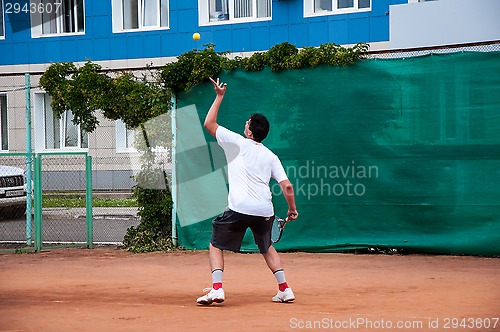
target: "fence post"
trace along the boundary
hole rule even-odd
[[[176,246],[178,245],[177,230],[176,217],[177,219],[177,212],[176,208],[177,204],[177,196],[176,171],[177,173],[176,164],[176,151],[177,127],[176,110],[177,106],[176,101],[176,97],[174,96],[172,97],[173,107],[172,105],[171,120],[172,141],[171,156],[172,159],[171,164],[171,187],[172,209],[171,232],[172,232],[171,236],[173,245]]]
[[[34,159],[34,172],[35,202],[35,209],[34,218],[35,223],[34,227],[35,231],[35,251],[40,252],[42,248],[42,178],[41,180],[42,172],[42,166],[41,168],[42,160],[42,155],[37,155]]]
[[[90,250],[93,246],[93,235],[92,202],[92,157],[87,155],[86,158],[86,214],[87,236],[87,246]]]
[[[33,223],[32,218],[32,182],[33,176],[32,165],[31,124],[31,108],[30,85],[30,74],[25,72],[26,105],[25,119],[26,133],[26,200],[26,244],[31,246],[32,242],[32,227]]]

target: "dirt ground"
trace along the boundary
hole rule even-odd
[[[296,301],[290,304],[272,303],[271,298],[276,292],[276,282],[259,254],[226,253],[226,265],[224,275],[225,303],[208,306],[198,306],[196,300],[211,283],[207,252],[185,252],[134,254],[114,248],[80,249],[50,249],[38,254],[0,253],[0,331],[253,331],[314,331],[318,330],[349,331],[471,331],[500,330],[500,259],[494,258],[415,255],[375,255],[288,253],[281,254],[288,282],[296,296]]]

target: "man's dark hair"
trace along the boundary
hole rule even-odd
[[[267,136],[269,132],[270,127],[269,122],[266,117],[262,114],[258,113],[254,113],[256,114],[251,115],[249,119],[250,121],[249,128],[253,135],[253,139],[258,142],[262,142]]]

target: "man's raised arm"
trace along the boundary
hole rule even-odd
[[[218,112],[223,98],[226,91],[227,85],[226,83],[219,82],[218,77],[216,82],[211,77],[210,79],[214,86],[214,90],[216,91],[216,97],[205,118],[204,126],[211,135],[215,137],[216,135],[216,131],[218,127],[217,118]]]

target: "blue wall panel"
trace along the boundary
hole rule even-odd
[[[110,16],[111,12],[111,0],[104,1],[100,0],[89,1],[87,0],[85,4],[86,15],[97,16]]]
[[[290,14],[289,5],[286,4],[286,2],[280,1],[278,2],[273,2],[272,11],[272,24],[275,25],[279,25],[288,24],[289,22],[289,16]]]
[[[61,56],[61,42],[59,38],[57,39],[52,39],[45,41],[44,45],[45,53],[45,62],[58,62],[62,61]]]
[[[390,0],[375,0],[377,1],[372,1],[372,9],[370,13],[371,16],[379,16],[386,15],[386,14],[389,10]]]
[[[389,24],[389,20],[388,16],[383,15],[385,16],[372,17],[370,20],[370,25],[369,29],[370,33],[370,42],[384,41],[388,41],[389,39],[389,31],[387,28]]]
[[[111,55],[110,39],[108,38],[94,38],[93,41],[93,51],[94,49],[93,56],[93,60],[102,60],[109,59]]]
[[[125,56],[127,48],[127,34],[119,33],[121,34],[114,34],[111,39],[110,42],[110,48],[116,56],[117,59],[122,59],[126,58]],[[120,55],[122,56],[117,56]]]
[[[0,64],[13,64],[15,63],[13,59],[13,45],[12,43],[8,43],[10,44],[6,44],[4,47],[0,47]],[[2,42],[0,39],[0,43]]]
[[[77,41],[74,37],[70,39],[62,39],[59,44],[60,48],[60,55],[61,53],[60,61],[70,62],[74,60],[77,56]]]
[[[404,4],[408,3],[408,0],[390,0],[390,4],[393,5]],[[373,0],[372,1],[373,3]]]
[[[233,52],[240,52],[251,51],[252,49],[250,44],[251,36],[251,31],[247,27],[243,27],[247,25],[245,24],[240,24],[241,27],[238,28],[233,30],[232,41],[232,47],[229,49]]]
[[[171,8],[180,9],[197,9],[198,7],[198,0],[171,0],[170,3]]]
[[[304,23],[302,24],[298,24],[290,25],[289,30],[289,42],[300,48],[300,47],[307,46],[309,45],[308,38],[308,32],[307,34],[308,25]]]
[[[144,42],[145,54],[147,54],[147,57],[159,57],[162,55],[161,40],[161,35],[159,34],[152,34],[144,37]]]
[[[269,31],[270,37],[270,44],[271,48],[274,45],[289,41],[289,29],[288,25],[278,25],[274,26],[275,25],[271,26]]]
[[[369,21],[368,17],[360,18],[349,19],[348,23],[349,25],[349,38],[348,40],[350,44],[354,44],[360,41],[370,41]]]
[[[303,23],[310,19],[305,19],[303,16],[303,1],[284,1],[283,3],[289,4],[288,5],[288,23],[290,24]],[[275,3],[272,4],[275,5]]]
[[[347,44],[349,41],[349,24],[347,18],[342,19],[344,20],[334,20],[329,22],[329,30],[330,42],[338,44]]]
[[[252,23],[228,24],[198,27],[198,0],[170,0],[170,29],[121,33],[112,33],[112,9],[110,0],[85,0],[85,34],[52,37],[32,38],[29,18],[27,14],[5,15],[6,38],[0,41],[0,65],[56,62],[61,61],[109,60],[118,59],[162,57],[176,56],[194,48],[203,49],[203,44],[214,43],[217,51],[232,51],[236,53],[250,51],[263,51],[279,43],[287,41],[299,47],[316,46],[328,42],[340,44],[353,44],[359,42],[370,42],[389,41],[389,5],[407,3],[407,0],[372,0],[372,11],[366,13],[339,15],[332,15],[310,18],[303,18],[303,0],[285,1],[272,0],[272,20]],[[201,40],[195,42],[192,38],[193,32],[200,32]]]
[[[6,40],[0,40],[0,45],[4,43],[13,42],[27,42],[31,35],[30,28],[30,14],[26,12],[21,11],[17,13],[13,10],[9,13],[5,12],[5,7],[4,10],[4,16],[5,34]],[[18,0],[16,1],[10,0],[9,3],[14,4],[18,3],[21,9],[22,8],[29,3],[29,0]],[[8,1],[4,0],[4,7]],[[0,54],[2,53],[0,48]]]
[[[308,46],[318,46],[328,41],[329,39],[328,23],[325,19],[325,21],[322,21],[314,23],[310,23],[309,26],[309,30],[308,32],[309,36],[309,41]]]
[[[144,47],[144,39],[142,34],[135,34],[127,37],[126,53],[126,57],[129,58],[142,58],[147,56],[145,56]]]
[[[15,64],[21,63],[20,64],[28,63],[29,55],[29,44],[26,42],[23,42],[19,43],[14,43],[13,45],[12,52],[13,56],[12,60],[16,63]]]
[[[86,24],[86,35],[96,38],[102,38],[109,37],[112,33],[112,29],[111,25],[110,18],[105,16],[97,16],[92,18],[92,20],[87,20]],[[93,30],[87,30],[91,28]]]
[[[162,56],[171,56],[175,55],[175,51],[179,49],[179,54],[189,51],[195,48],[201,49],[202,45],[201,40],[196,44],[192,38],[192,34],[186,33],[181,34],[173,34],[168,36],[168,42],[165,47],[161,47],[163,52]],[[199,46],[195,45],[199,44]]]
[[[43,63],[45,60],[45,53],[43,48],[41,48],[34,44],[30,44],[30,51],[28,57],[28,63],[35,63],[33,64],[39,63]],[[76,51],[75,49],[75,53],[76,55]]]
[[[250,45],[252,50],[265,50],[269,49],[270,40],[269,35],[269,29],[266,25],[265,27],[260,27],[252,28],[250,29],[251,37],[251,41]]]
[[[92,17],[88,16],[85,19],[84,26],[84,30],[85,28],[84,34],[85,38],[90,38],[94,37],[94,30],[97,30],[98,35],[100,33],[99,30],[101,31],[103,37],[107,30],[108,35],[111,33],[109,32],[106,26],[102,26],[96,25],[94,28],[94,22],[96,19],[98,24],[100,20],[96,17]],[[74,36],[69,35],[67,36],[63,36],[59,37],[64,39],[68,38],[72,38]]]
[[[97,59],[94,54],[94,41],[91,39],[83,38],[78,40],[77,47],[77,52],[78,56],[76,61],[85,61],[89,59],[93,61],[98,60],[103,60],[101,59]]]
[[[178,21],[175,27],[173,30],[175,29],[176,32],[189,32],[193,33],[197,29],[198,23],[197,24],[198,11],[195,9],[189,9],[187,10],[179,10],[177,14]]]
[[[232,30],[227,26],[224,27],[216,30],[212,32],[212,37],[208,36],[208,38],[204,38],[205,34],[201,34],[201,39],[203,43],[207,43],[206,39],[211,40],[216,46],[216,51],[228,51],[232,49]]]

